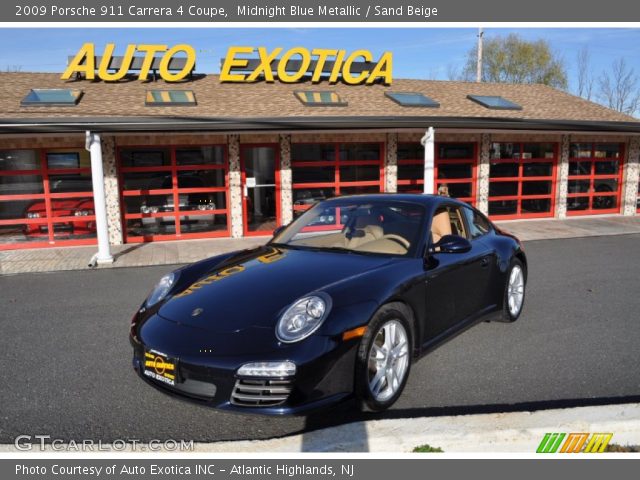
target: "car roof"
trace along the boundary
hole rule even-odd
[[[392,193],[380,193],[378,194],[372,194],[352,195],[335,197],[322,202],[329,203],[340,202],[346,200],[352,200],[360,202],[373,202],[377,203],[392,202],[401,202],[419,204],[424,206],[433,208],[443,203],[451,203],[461,205],[468,205],[456,199],[444,196],[431,194]]]

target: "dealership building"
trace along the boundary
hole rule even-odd
[[[393,79],[392,84],[350,85],[345,82],[303,80],[295,83],[257,81],[249,83],[221,82],[217,75],[191,74],[181,82],[127,78],[112,82],[75,77],[64,81],[58,73],[0,73],[0,250],[71,245],[99,245],[108,252],[109,245],[181,239],[267,235],[321,199],[344,194],[435,191],[469,202],[495,220],[551,218],[607,214],[633,216],[638,214],[640,120],[547,86]]]

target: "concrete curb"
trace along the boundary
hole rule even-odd
[[[271,440],[204,443],[195,443],[195,450],[199,452],[233,453],[244,452],[250,453],[335,452],[373,452],[402,453],[411,452],[416,446],[424,444],[442,448],[446,453],[482,452],[487,453],[534,453],[546,432],[566,432],[613,433],[612,443],[623,445],[640,445],[640,403],[630,404],[523,412],[416,418],[359,422]]]
[[[580,433],[613,433],[612,443],[620,445],[640,445],[640,403],[617,405],[573,408],[538,411],[413,418],[358,422],[275,439],[255,441],[230,441],[192,444],[194,453],[241,454],[280,454],[310,452],[331,452],[352,453],[359,452],[382,453],[409,453],[417,446],[426,444],[443,449],[445,453],[477,453],[494,454],[507,453],[534,454],[544,435],[549,432]],[[17,453],[13,444],[1,444],[0,453]],[[139,444],[135,451],[140,452],[149,451],[143,444]],[[120,453],[133,452],[130,447],[114,450]],[[109,452],[110,446],[104,443],[100,452]],[[35,449],[28,453],[35,454],[40,450]],[[58,447],[56,451],[64,452],[64,448]]]

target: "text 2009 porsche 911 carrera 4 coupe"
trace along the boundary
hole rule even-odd
[[[271,241],[262,247],[219,255],[165,274],[132,319],[130,337],[134,350],[133,364],[140,377],[162,391],[213,407],[257,413],[280,414],[302,413],[355,397],[361,408],[377,411],[390,407],[401,395],[413,361],[480,320],[515,321],[523,308],[528,264],[519,240],[495,227],[482,213],[461,202],[441,196],[380,194],[337,198],[318,203],[286,227],[277,230]]]

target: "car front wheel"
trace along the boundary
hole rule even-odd
[[[361,409],[373,411],[381,411],[390,407],[400,396],[405,386],[411,366],[412,348],[412,329],[409,321],[410,315],[406,306],[399,304],[389,304],[382,307],[375,315],[362,339],[358,354],[358,362],[356,372],[356,393]]]
[[[506,277],[506,281],[503,304],[502,320],[506,322],[515,322],[519,317],[522,310],[525,298],[526,276],[524,267],[520,259],[514,258],[511,263]]]

